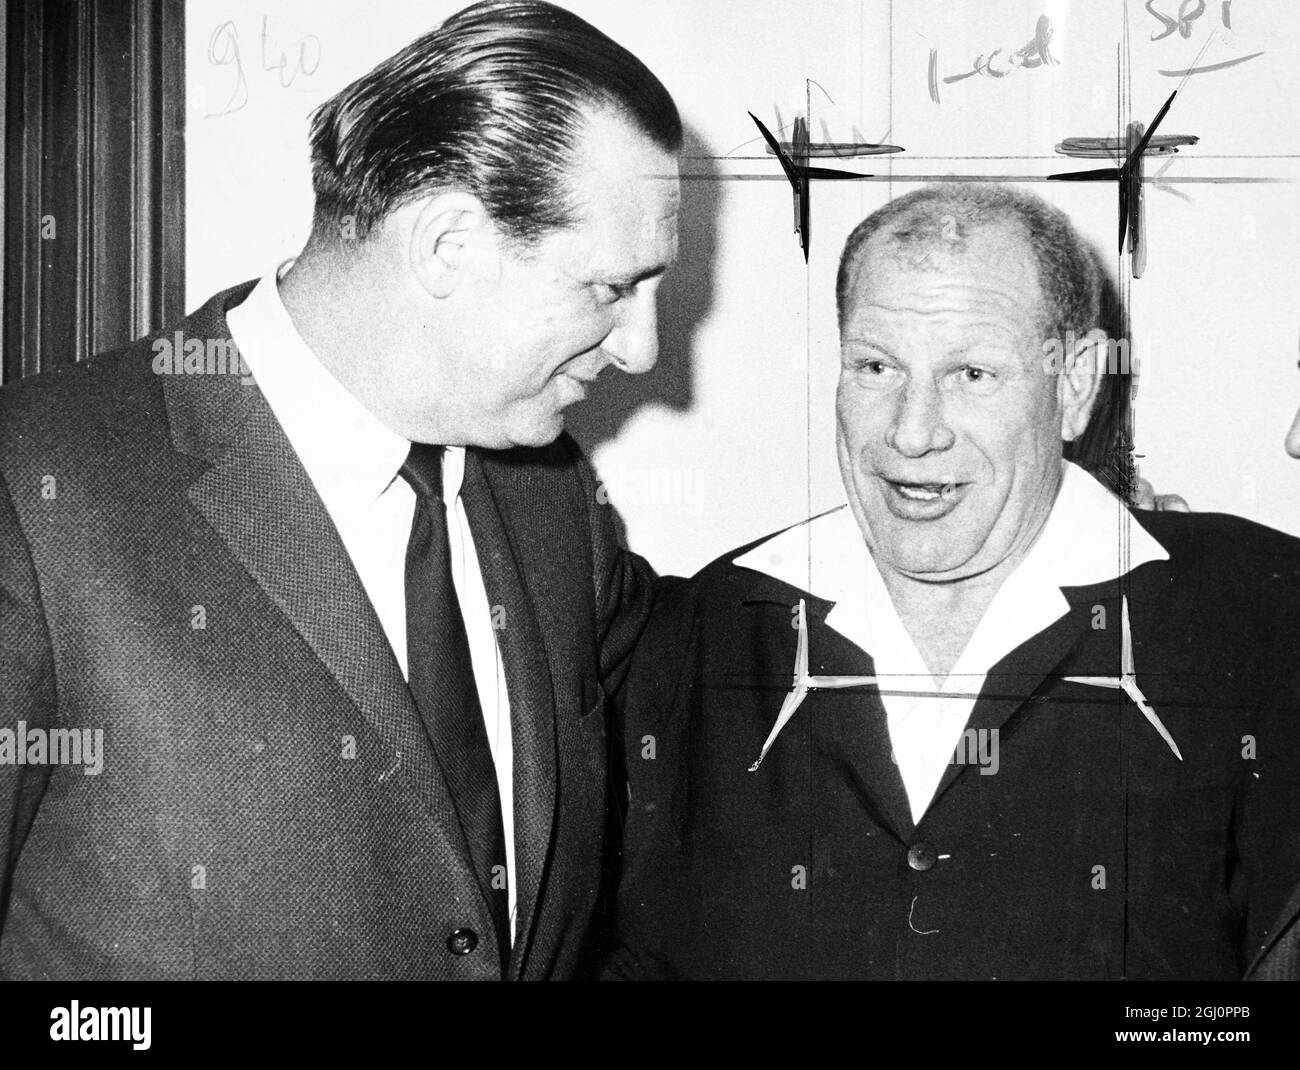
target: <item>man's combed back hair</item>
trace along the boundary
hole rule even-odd
[[[1063,338],[1068,330],[1079,339],[1099,325],[1102,280],[1094,256],[1063,212],[1031,194],[1002,184],[956,183],[927,186],[892,201],[863,220],[849,236],[840,260],[836,291],[839,321],[842,328],[857,267],[866,244],[874,237],[920,254],[929,247],[961,249],[972,235],[988,227],[1007,227],[1024,238],[1035,257],[1044,306],[1044,337]]]
[[[681,149],[682,128],[675,104],[661,82],[632,54],[573,13],[537,0],[487,0],[458,12],[322,104],[312,116],[310,133],[317,236],[364,237],[390,210],[432,189],[464,189],[478,197],[507,236],[524,244],[577,220],[567,184],[588,110],[610,109],[670,153]]]

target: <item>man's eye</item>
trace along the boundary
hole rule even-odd
[[[893,389],[899,380],[899,370],[888,361],[877,358],[863,358],[852,361],[850,366],[859,384],[870,389]]]
[[[611,302],[625,299],[633,295],[635,291],[635,284],[613,283],[597,284],[603,300]]]
[[[997,377],[993,372],[981,367],[967,365],[958,370],[959,381],[962,385],[985,389],[992,388],[996,383]]]

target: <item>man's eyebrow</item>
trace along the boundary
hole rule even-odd
[[[847,336],[842,339],[842,346],[846,347],[851,346],[871,349],[884,355],[888,356],[892,356],[891,350],[880,342],[875,340],[854,336]]]

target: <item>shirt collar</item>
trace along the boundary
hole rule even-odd
[[[287,261],[263,277],[241,304],[227,312],[228,326],[236,346],[328,509],[361,508],[376,501],[394,481],[412,443],[388,428],[345,388],[311,351],[295,327],[278,293],[277,279],[292,261]],[[443,493],[445,501],[454,501],[463,481],[464,447],[446,447],[443,465]]]
[[[953,673],[983,671],[1070,610],[1061,589],[1104,583],[1149,562],[1169,559],[1164,547],[1135,521],[1123,502],[1077,465],[1064,461],[1062,485],[1040,535],[1015,571],[1004,581]],[[850,509],[844,506],[777,534],[734,560],[733,564],[764,573],[834,605],[825,622],[873,656],[887,649],[910,654],[911,643],[902,644],[903,630],[882,578]]]

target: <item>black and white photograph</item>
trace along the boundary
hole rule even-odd
[[[1259,1050],[1294,1029],[1274,981],[1300,981],[1300,122],[1300,4],[1274,0],[9,0],[0,28],[4,261],[0,347],[0,970],[10,1032],[44,1051],[192,1052],[205,1004],[229,1019],[319,999],[315,1013],[446,1014],[446,981],[861,981],[876,1018],[915,1033],[950,1013],[1016,1007],[1007,1048]]]

